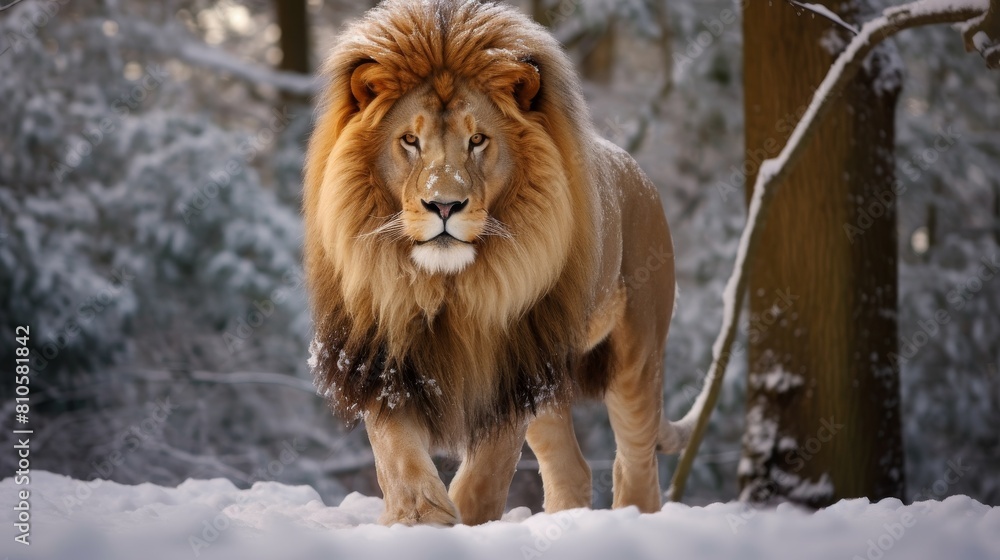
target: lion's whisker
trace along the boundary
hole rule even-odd
[[[402,212],[400,211],[386,218],[384,223],[368,233],[358,235],[355,239],[362,239],[370,237],[376,237],[385,234],[390,234],[400,232],[403,230],[404,226],[402,219]]]
[[[483,230],[478,237],[495,236],[507,239],[513,239],[513,236],[508,227],[504,224],[491,216],[488,216],[484,225]]]

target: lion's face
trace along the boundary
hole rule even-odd
[[[400,212],[379,229],[380,233],[389,234],[402,243],[412,244],[410,256],[417,266],[431,274],[453,274],[461,272],[476,260],[477,241],[488,235],[509,236],[504,225],[490,215],[489,207],[505,190],[511,174],[510,144],[507,139],[502,114],[484,94],[459,84],[450,98],[444,102],[429,84],[410,92],[396,102],[380,125],[382,148],[376,164],[382,185],[399,204]]]

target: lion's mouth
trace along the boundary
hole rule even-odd
[[[456,238],[446,231],[428,240],[415,242],[417,246],[434,246],[443,248],[451,246],[453,244],[472,244]]]

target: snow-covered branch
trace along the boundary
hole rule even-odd
[[[317,83],[312,76],[273,69],[267,66],[244,61],[218,48],[212,47],[200,42],[190,42],[182,45],[173,54],[179,59],[190,64],[222,72],[237,78],[254,84],[269,85],[281,91],[300,96],[310,96],[318,91]]]
[[[816,15],[819,15],[844,28],[856,35],[859,31],[855,26],[847,23],[837,14],[822,4],[808,3],[801,2],[794,0],[788,0],[788,3],[798,8],[811,12]]]
[[[732,345],[736,337],[738,320],[744,303],[750,260],[757,249],[770,206],[778,188],[804,152],[808,140],[815,134],[822,119],[862,66],[865,58],[880,42],[906,29],[933,24],[965,22],[984,15],[988,8],[987,0],[919,0],[914,2],[887,9],[882,15],[864,24],[834,63],[813,97],[812,101],[778,156],[764,161],[760,166],[733,270],[723,293],[724,314],[721,328],[713,347],[713,360],[705,379],[705,385],[692,408],[678,424],[692,427],[688,443],[681,456],[668,493],[671,501],[680,501],[696,454],[721,388],[722,377],[730,358]]]
[[[216,71],[250,83],[270,86],[284,92],[299,96],[308,97],[319,91],[318,83],[312,76],[276,70],[268,66],[246,61],[222,49],[208,45],[199,39],[187,33],[166,27],[159,27],[142,20],[132,19],[121,25],[123,32],[134,33],[150,49],[163,55],[176,58],[191,65]],[[177,41],[179,37],[187,36],[187,41]]]
[[[989,8],[986,12],[962,25],[961,30],[967,51],[977,50],[985,60],[989,68],[996,69],[1000,68],[1000,0],[990,0]]]
[[[317,390],[311,382],[291,375],[261,372],[235,372],[225,373],[202,371],[182,371],[178,372],[158,370],[127,371],[126,374],[137,376],[149,381],[176,381],[180,379],[186,379],[191,381],[216,384],[256,384],[281,386],[309,393],[315,395]]]

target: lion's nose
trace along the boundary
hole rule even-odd
[[[460,211],[466,207],[468,203],[468,198],[464,201],[453,201],[449,202],[433,201],[428,202],[421,199],[422,204],[427,210],[437,214],[443,220],[447,220],[449,216]]]

